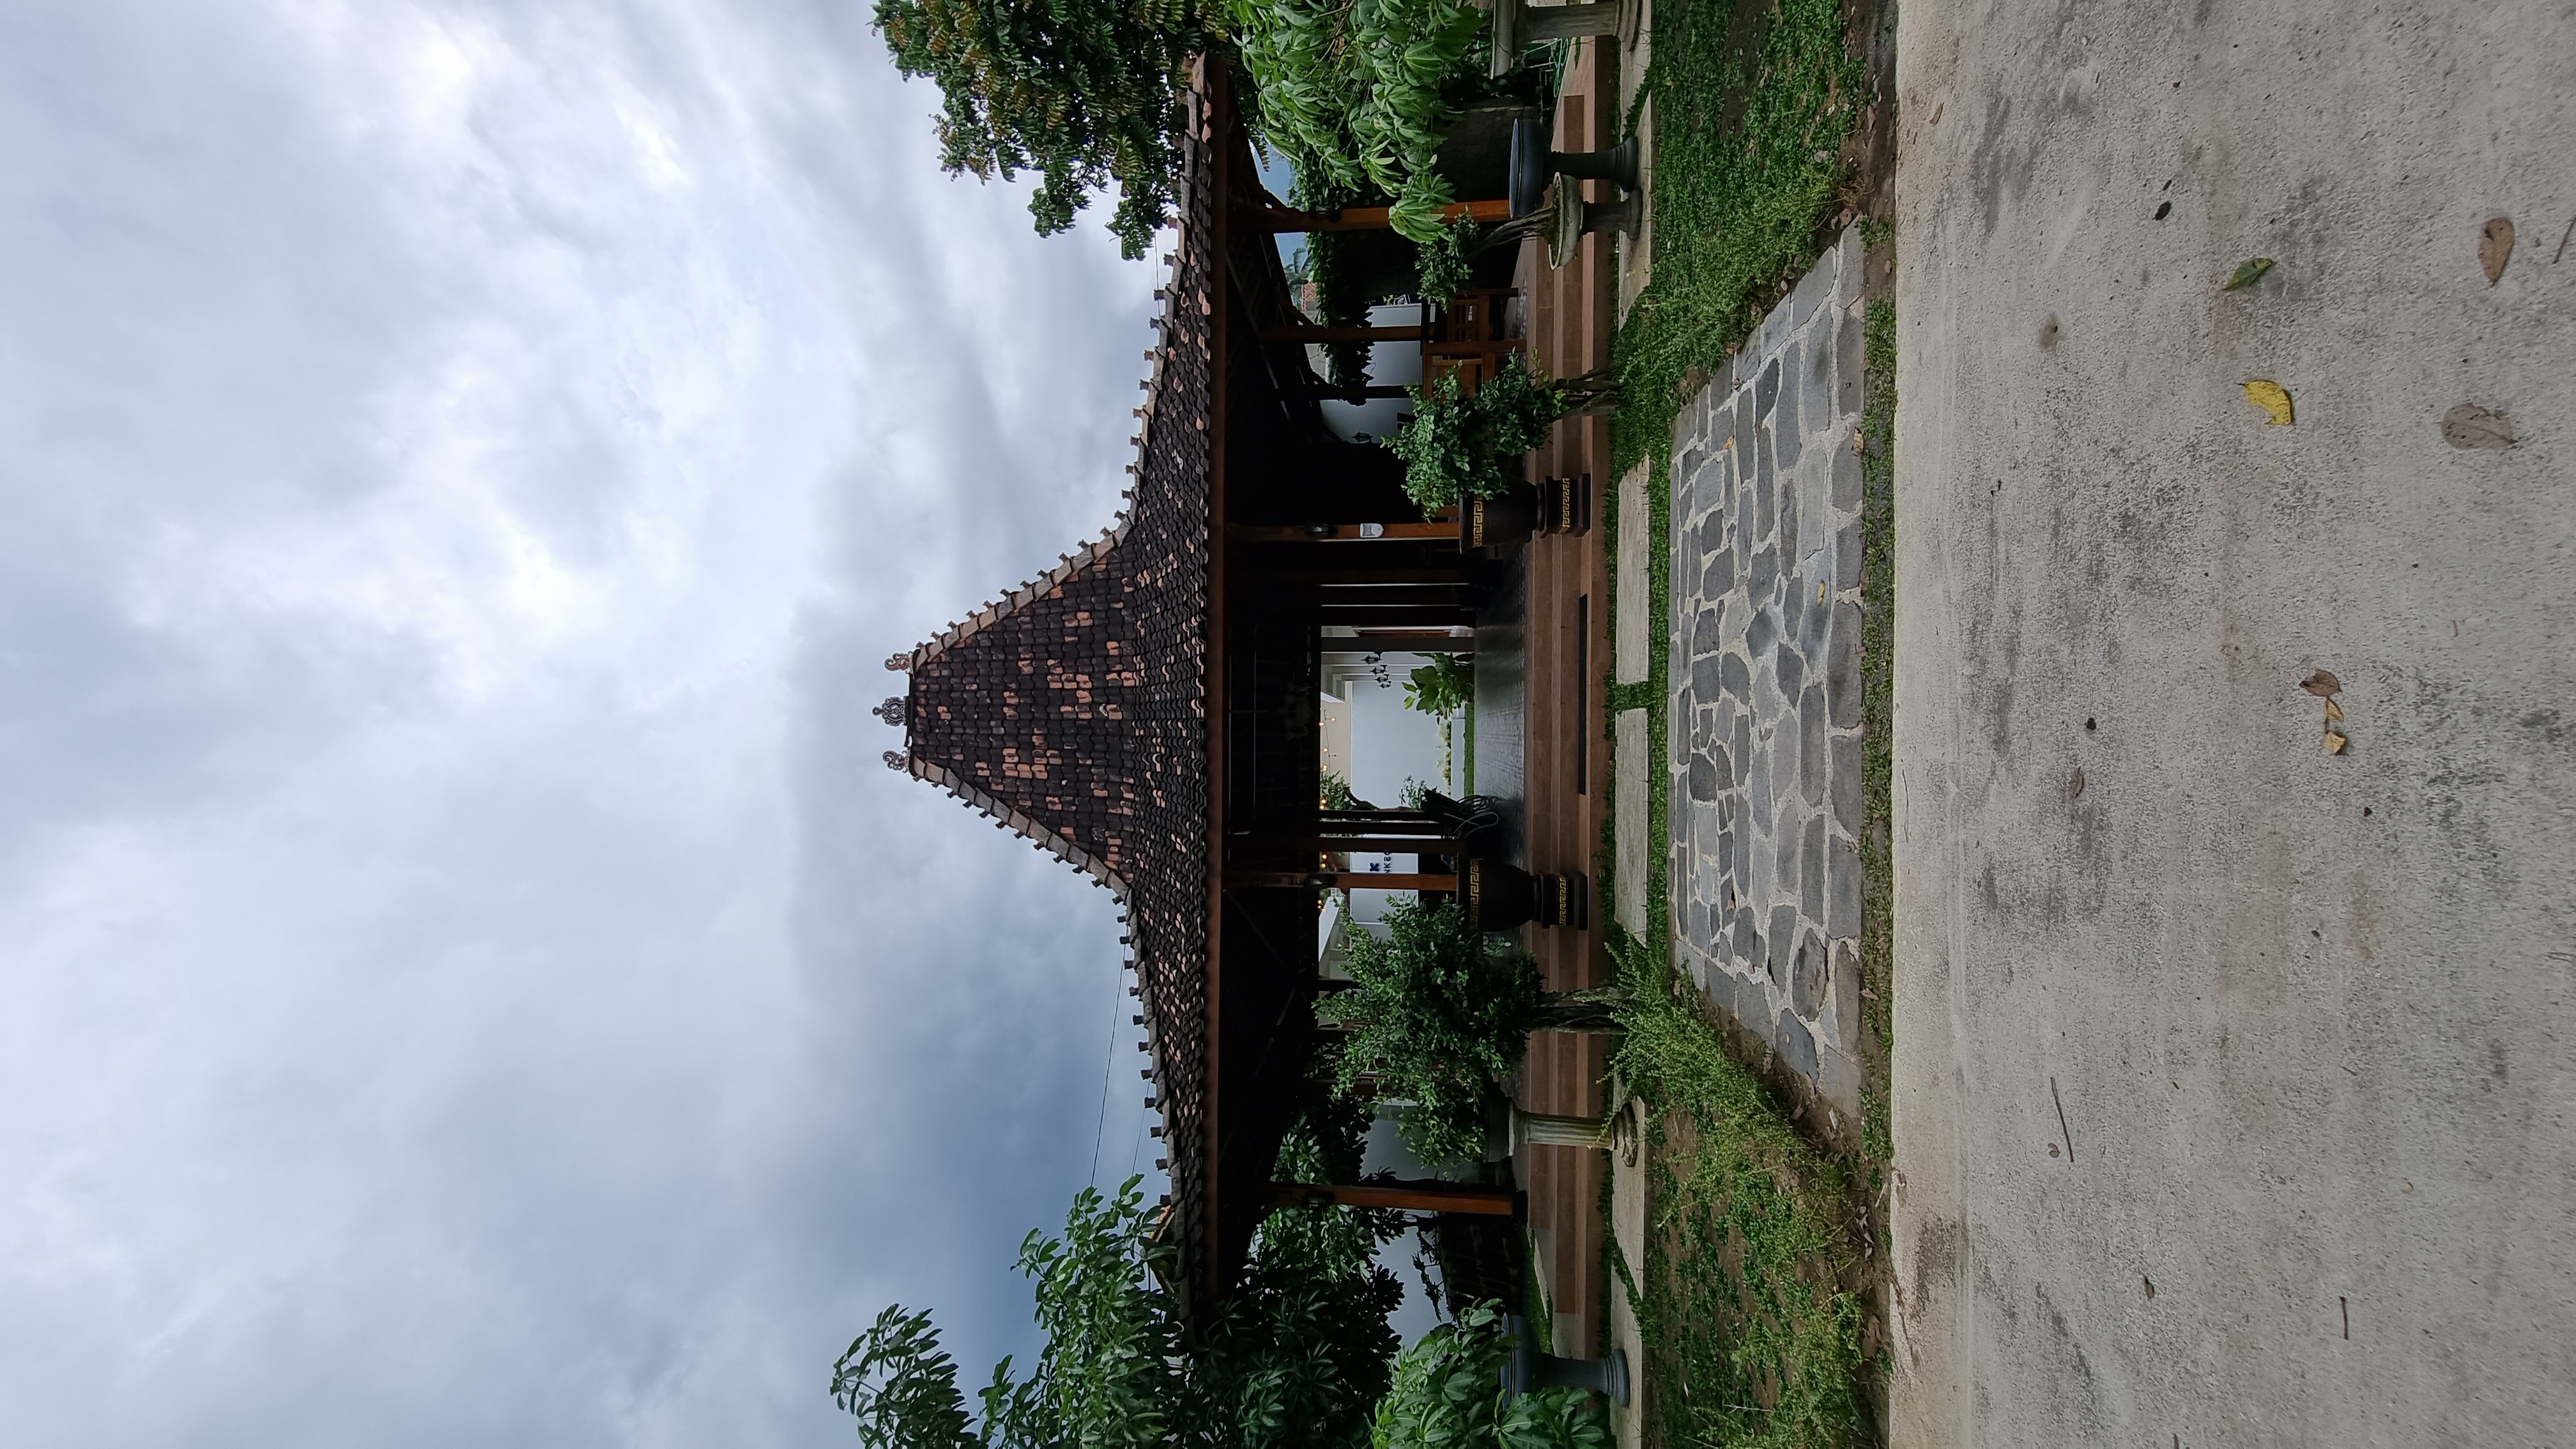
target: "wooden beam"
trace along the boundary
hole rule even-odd
[[[1317,212],[1303,212],[1287,206],[1265,195],[1263,209],[1267,224],[1274,233],[1389,229],[1392,225],[1387,207],[1346,207]],[[1486,225],[1511,220],[1509,199],[1452,202],[1442,210],[1442,220],[1453,222],[1463,217]]]
[[[1375,399],[1398,399],[1410,396],[1410,389],[1404,385],[1368,385],[1359,387],[1341,388],[1325,383],[1319,385],[1289,388],[1292,394],[1322,401],[1342,401],[1358,404]]]
[[[1250,889],[1273,888],[1408,890],[1454,893],[1459,889],[1459,878],[1455,873],[1411,874],[1356,872],[1226,869],[1221,879],[1225,889]]]
[[[1330,636],[1319,640],[1323,653],[1376,653],[1424,648],[1432,652],[1473,653],[1474,637],[1435,630],[1408,628],[1387,628],[1371,630],[1361,626],[1366,631],[1356,636]]]
[[[1453,855],[1465,850],[1464,843],[1451,838],[1419,835],[1343,836],[1322,835],[1275,842],[1275,848],[1283,850],[1325,852]],[[1273,842],[1254,841],[1255,848],[1273,848]]]
[[[1271,1205],[1332,1204],[1355,1207],[1500,1216],[1512,1216],[1516,1213],[1518,1194],[1515,1189],[1431,1180],[1399,1180],[1372,1184],[1315,1184],[1273,1183],[1271,1189]]]
[[[1281,570],[1272,577],[1283,584],[1330,586],[1374,585],[1450,586],[1463,585],[1471,581],[1469,568],[1463,563],[1388,565],[1339,568]],[[1339,588],[1322,596],[1326,601],[1341,602]]]
[[[1261,525],[1229,524],[1225,533],[1229,541],[1249,543],[1319,543],[1332,542],[1455,541],[1459,536],[1459,525],[1454,521],[1369,524]],[[1362,530],[1374,528],[1374,534]]]
[[[1419,630],[1433,626],[1472,627],[1477,621],[1475,611],[1459,606],[1420,606],[1406,607],[1384,604],[1339,606],[1326,606],[1315,609],[1314,620],[1317,624],[1362,628],[1378,628],[1393,631]]]
[[[1297,324],[1258,329],[1256,339],[1264,343],[1324,344],[1350,342],[1370,343],[1420,341],[1426,337],[1426,329],[1420,326],[1348,327]]]

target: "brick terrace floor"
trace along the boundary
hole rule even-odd
[[[1610,791],[1605,672],[1610,662],[1602,497],[1610,486],[1608,420],[1584,417],[1560,424],[1534,464],[1543,476],[1593,475],[1595,527],[1587,536],[1541,538],[1525,550],[1523,579],[1526,602],[1520,766],[1529,869],[1593,875]],[[1531,1226],[1546,1245],[1559,1352],[1593,1353],[1604,1289],[1600,1203],[1605,1158],[1597,1151],[1542,1145],[1527,1150]],[[1531,354],[1553,375],[1570,376],[1607,365],[1615,314],[1610,259],[1599,237],[1587,237],[1576,260],[1560,271],[1547,268],[1541,242],[1525,242],[1516,279],[1526,301]],[[1519,1104],[1539,1112],[1595,1116],[1605,1108],[1606,1043],[1599,1037],[1540,1032],[1531,1038]],[[1618,128],[1615,46],[1585,42],[1566,73],[1554,140],[1557,150],[1588,150]],[[1530,938],[1550,990],[1574,990],[1605,983],[1611,972],[1602,937],[1609,903],[1594,900],[1589,931],[1531,931]],[[1480,730],[1479,772],[1488,746]]]

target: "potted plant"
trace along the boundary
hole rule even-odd
[[[1407,388],[1416,408],[1397,433],[1383,442],[1406,463],[1405,490],[1425,510],[1454,506],[1463,499],[1495,497],[1520,480],[1506,464],[1542,444],[1558,418],[1616,399],[1616,383],[1596,374],[1553,381],[1536,372],[1524,353],[1504,357],[1496,373],[1468,393],[1456,372],[1445,374],[1428,385]]]
[[[1319,1003],[1318,1011],[1347,1029],[1335,1071],[1335,1088],[1349,1092],[1363,1075],[1377,1079],[1382,1093],[1410,1103],[1398,1120],[1405,1139],[1427,1163],[1481,1159],[1494,1130],[1488,1109],[1494,1082],[1520,1066],[1527,1035],[1534,1030],[1601,1031],[1615,1025],[1615,1005],[1596,993],[1545,993],[1534,957],[1476,928],[1455,900],[1408,901],[1400,897],[1386,910],[1386,936],[1355,930],[1347,940],[1344,963],[1353,983]]]
[[[1501,1382],[1515,1354],[1515,1335],[1492,1303],[1479,1303],[1453,1323],[1435,1326],[1396,1360],[1393,1383],[1378,1409],[1371,1449],[1611,1449],[1609,1428],[1597,1402],[1579,1389],[1536,1388],[1510,1395]]]

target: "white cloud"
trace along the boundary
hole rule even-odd
[[[1014,193],[936,174],[923,88],[898,86],[857,6],[64,4],[0,18],[0,503],[0,994],[0,1399],[26,1445],[841,1442],[818,1384],[836,1347],[889,1295],[939,1307],[971,1371],[1025,1340],[1025,1289],[1006,1270],[1021,1230],[1055,1218],[1088,1171],[1115,988],[1108,898],[930,790],[877,767],[880,661],[1104,526],[1122,473],[1149,270],[1120,263],[1099,225],[1041,242]],[[1104,1178],[1136,1153],[1139,1091],[1115,1042]]]

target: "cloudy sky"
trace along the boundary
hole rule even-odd
[[[844,1444],[822,1386],[836,1350],[888,1299],[936,1307],[970,1376],[1028,1341],[1026,1289],[1007,1267],[1025,1229],[1058,1221],[1073,1189],[1148,1159],[1108,896],[881,761],[883,659],[1041,568],[1111,519],[1140,375],[1151,264],[1122,262],[1095,218],[1056,239],[1030,235],[1021,192],[936,171],[926,87],[897,80],[858,0],[16,0],[0,9],[0,1172],[0,1403],[12,1446]]]

